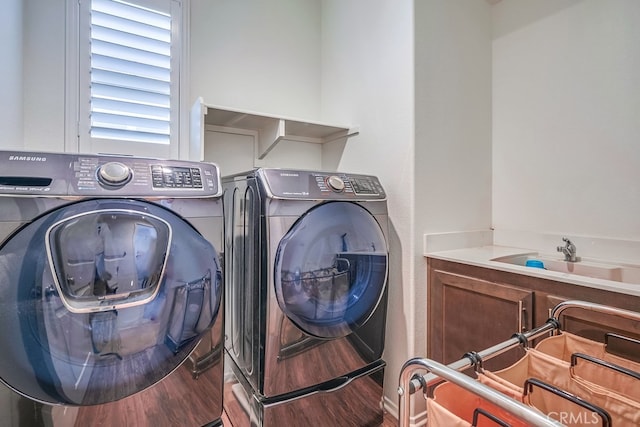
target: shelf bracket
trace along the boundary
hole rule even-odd
[[[284,138],[285,128],[285,120],[281,119],[279,120],[275,120],[268,126],[258,130],[258,159],[262,159]]]

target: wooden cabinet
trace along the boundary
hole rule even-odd
[[[570,308],[563,311],[559,319],[563,330],[600,342],[605,342],[605,334],[612,333],[640,340],[640,322],[634,322],[601,313]],[[560,296],[543,292],[536,292],[535,301],[538,308],[537,317],[541,323],[550,316],[552,309],[560,303],[567,300],[584,299],[580,297],[579,286],[574,285],[575,289],[564,290],[571,296]],[[640,346],[630,346],[618,340],[611,340],[608,344],[609,351],[640,361]],[[640,311],[640,298],[614,293],[609,295],[603,295],[602,299],[593,302],[619,307],[623,305],[621,300],[628,298],[632,303],[630,308],[634,311]]]
[[[429,315],[430,357],[445,363],[451,363],[461,358],[467,351],[480,351],[488,347],[487,343],[496,343],[511,336],[514,332],[529,330],[533,321],[533,292],[513,286],[434,269],[429,274]],[[488,362],[487,368],[500,364],[508,364],[514,362],[522,355],[516,351],[503,354],[494,360]]]
[[[524,331],[542,325],[550,316],[550,310],[560,302],[571,299],[593,302],[640,312],[640,297],[524,275],[501,271],[432,258],[428,258],[428,344],[427,353],[430,358],[445,363],[450,363],[459,359],[467,352],[484,350],[509,338],[518,331]],[[566,309],[560,318],[562,329],[602,342],[606,332],[614,332],[640,340],[640,323],[616,317],[579,309]],[[484,362],[487,369],[499,369],[513,363],[522,354],[518,349]],[[619,350],[640,353],[637,347],[630,350]]]

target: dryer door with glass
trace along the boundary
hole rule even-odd
[[[102,199],[83,201],[63,206],[36,219],[15,232],[0,248],[0,349],[0,377],[7,386],[25,397],[44,403],[70,405],[95,405],[117,400],[147,388],[171,373],[185,360],[203,334],[211,328],[219,309],[221,293],[221,270],[216,249],[187,222],[173,212],[154,204],[136,200]]]
[[[366,324],[380,303],[385,292],[388,267],[388,254],[385,236],[380,225],[372,214],[357,203],[336,201],[318,205],[302,215],[281,240],[276,252],[274,275],[275,291],[280,308],[287,318],[304,333],[311,337],[321,339],[335,339],[350,335]]]

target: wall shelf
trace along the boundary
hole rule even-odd
[[[359,133],[358,129],[348,126],[333,125],[265,114],[212,105],[206,105],[201,98],[198,98],[192,107],[190,121],[190,159],[195,160],[204,160],[204,133],[205,127],[212,127],[223,128],[227,131],[237,129],[238,133],[244,134],[248,131],[256,135],[257,143],[257,159],[263,159],[282,140],[322,144],[340,140],[344,140]]]

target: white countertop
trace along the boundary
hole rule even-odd
[[[486,268],[563,282],[609,291],[627,294],[636,296],[640,296],[640,284],[633,284],[594,278],[578,275],[516,265],[491,260],[500,257],[516,255],[538,254],[537,251],[511,247],[490,245],[470,248],[430,252],[424,253],[426,257],[461,263]]]

